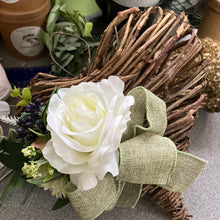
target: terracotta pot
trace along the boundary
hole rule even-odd
[[[18,59],[29,60],[33,60],[38,58],[43,55],[43,50],[44,46],[40,38],[39,34],[41,28],[45,26],[46,22],[46,18],[51,6],[50,4],[50,0],[21,0],[14,3],[9,4],[0,0],[0,32],[10,55]]]
[[[198,34],[200,37],[201,38],[210,37],[213,39],[220,45],[220,5],[220,0],[208,0],[207,3],[207,7],[202,21],[199,27]]]

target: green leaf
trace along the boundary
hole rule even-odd
[[[61,198],[63,199],[59,198],[54,205],[52,209],[53,210],[57,210],[63,207],[69,203],[70,202],[68,198]]]
[[[20,170],[23,166],[23,162],[17,159],[19,158],[16,157],[11,155],[0,153],[0,162],[6,166],[7,167],[14,170]]]
[[[28,130],[29,130],[33,133],[37,135],[38,137],[42,137],[45,136],[45,135],[33,130],[34,129],[28,128]]]
[[[33,161],[35,162],[37,166],[36,165],[36,169],[39,169],[40,166],[47,164],[49,164],[49,162],[48,161],[44,159],[40,159],[40,160]]]
[[[2,152],[0,154],[0,162],[1,162],[6,166],[14,170],[20,170],[23,166],[24,162],[28,161],[27,160],[27,158],[25,158],[21,151],[23,147],[23,144],[19,142],[14,141],[13,138],[14,137],[10,138],[10,136],[7,138],[2,139],[1,143],[0,144],[0,150],[2,150]],[[13,132],[12,130],[11,132]]]
[[[20,144],[20,147],[22,147],[22,144],[20,142],[16,141],[15,140],[16,131],[14,129],[10,128],[8,132],[8,136],[7,139],[9,141],[13,141]]]
[[[57,35],[54,35],[52,40],[53,44],[52,42],[52,48],[57,48],[58,41],[60,40],[61,36],[60,34],[55,34]]]
[[[19,118],[23,118],[29,115],[30,115],[30,113],[22,112]]]
[[[74,56],[75,55],[70,55],[65,61],[62,65],[64,67],[65,67],[73,60]]]
[[[81,15],[78,11],[72,10],[74,11],[71,11],[67,9],[65,4],[60,7],[60,13],[63,18],[67,21],[71,23],[75,24],[76,31],[81,37],[83,34],[86,21],[85,17]]]
[[[16,105],[17,106],[24,106],[29,104],[29,102],[28,101],[23,99],[24,100],[19,101]]]
[[[60,51],[56,52],[55,51],[55,56],[58,58],[62,57],[61,54],[62,56],[62,52]]]
[[[88,21],[85,25],[83,36],[84,37],[86,37],[91,36],[91,32],[93,28],[93,23],[89,22]]]
[[[48,175],[45,177],[44,178],[43,182],[44,180],[44,184],[46,182],[48,182],[59,177],[64,176],[62,174],[55,170],[53,175]]]
[[[9,153],[9,154],[17,156],[22,155],[21,151],[23,147],[23,144],[15,141],[10,138],[4,138],[0,144],[0,150],[3,150],[5,152]],[[14,131],[9,131],[12,132]]]
[[[12,172],[13,176],[10,182],[6,188],[1,195],[0,200],[3,200],[13,189],[18,188],[16,189],[20,189],[24,186],[25,182],[25,178],[24,180],[21,176],[23,174],[19,171],[14,171]]]
[[[21,178],[18,178],[16,183],[15,188],[20,189],[22,189],[26,181],[24,178],[20,177]]]
[[[24,100],[30,101],[32,97],[29,87],[28,89],[27,87],[23,89],[22,92],[22,96]]]
[[[61,61],[63,61],[67,59],[71,54],[70,53],[66,53],[61,59]]]
[[[13,97],[18,97],[20,94],[20,88],[16,88],[16,86],[14,86],[14,89],[12,89],[10,94],[12,98]]]
[[[49,34],[41,29],[40,33],[40,37],[42,41],[47,47],[48,48],[49,48],[49,44],[50,38]]]
[[[6,188],[3,192],[0,197],[0,200],[3,200],[15,187],[14,181],[16,180],[18,176],[18,172],[13,171],[13,173],[12,171],[13,176],[10,182]]]
[[[59,6],[60,2],[58,1],[57,0],[54,6],[51,10],[48,17],[47,22],[47,24],[46,29],[49,34],[49,35],[53,32],[56,25],[56,23],[58,19],[60,14],[59,9],[60,11],[60,4]]]
[[[44,183],[43,179],[44,181],[44,178],[36,178],[32,179],[29,179],[26,181],[32,184],[39,185],[39,184],[43,184]]]

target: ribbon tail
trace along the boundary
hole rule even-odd
[[[118,200],[117,205],[117,206],[128,207],[134,208],[139,200],[141,195],[143,185],[141,184],[135,184],[126,182],[123,190]]]
[[[117,184],[115,180],[112,175],[108,173],[102,181],[98,181],[98,183],[96,187],[89,190],[82,191],[77,189],[75,185],[70,182],[66,185],[65,190],[66,193],[70,201],[70,202],[82,220],[92,220],[96,218],[100,215],[106,210],[114,204],[116,199],[118,195],[118,189]]]
[[[172,173],[171,173],[169,182],[165,185],[161,185],[161,187],[166,189],[170,191],[176,192],[180,194],[184,194],[182,193],[187,190],[193,183],[203,170],[207,162],[197,157],[187,153],[179,151],[177,151],[177,160],[176,165]]]

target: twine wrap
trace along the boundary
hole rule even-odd
[[[204,160],[186,153],[178,151],[174,143],[169,139],[162,136],[166,128],[166,106],[163,100],[142,87],[137,87],[128,94],[134,96],[135,102],[131,109],[131,120],[128,124],[128,128],[122,138],[122,142],[119,149],[120,153],[120,161],[119,176],[114,178],[111,174],[107,174],[104,179],[99,181],[96,187],[90,190],[84,191],[80,191],[70,181],[66,186],[65,190],[71,203],[79,215],[81,219],[86,220],[94,219],[106,210],[110,210],[117,205],[129,207],[135,207],[140,197],[142,189],[142,184],[155,184],[174,192],[181,194],[191,185],[203,169],[206,163]],[[147,128],[143,127],[145,117],[145,113],[149,125]]]

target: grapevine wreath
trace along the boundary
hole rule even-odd
[[[42,73],[37,74],[31,81],[28,88],[22,91],[23,101],[28,103],[24,108],[17,110],[20,117],[16,134],[23,138],[28,137],[27,143],[21,143],[17,145],[21,153],[20,157],[23,163],[19,165],[28,182],[35,184],[49,190],[60,199],[67,198],[82,219],[94,219],[106,210],[110,210],[118,205],[134,208],[140,197],[146,194],[168,212],[172,219],[189,219],[181,194],[189,187],[200,173],[205,165],[205,161],[186,153],[189,142],[188,134],[195,122],[204,99],[204,84],[205,68],[210,63],[201,56],[202,44],[194,30],[190,25],[184,12],[177,16],[173,11],[164,11],[159,7],[151,7],[142,12],[136,7],[119,13],[104,31],[93,62],[79,75],[72,78],[58,77]],[[6,150],[5,145],[9,139],[2,139],[1,147],[1,156]],[[36,124],[30,124],[30,116],[35,118]],[[28,127],[28,133],[23,132]],[[30,136],[33,140],[29,144]]]

